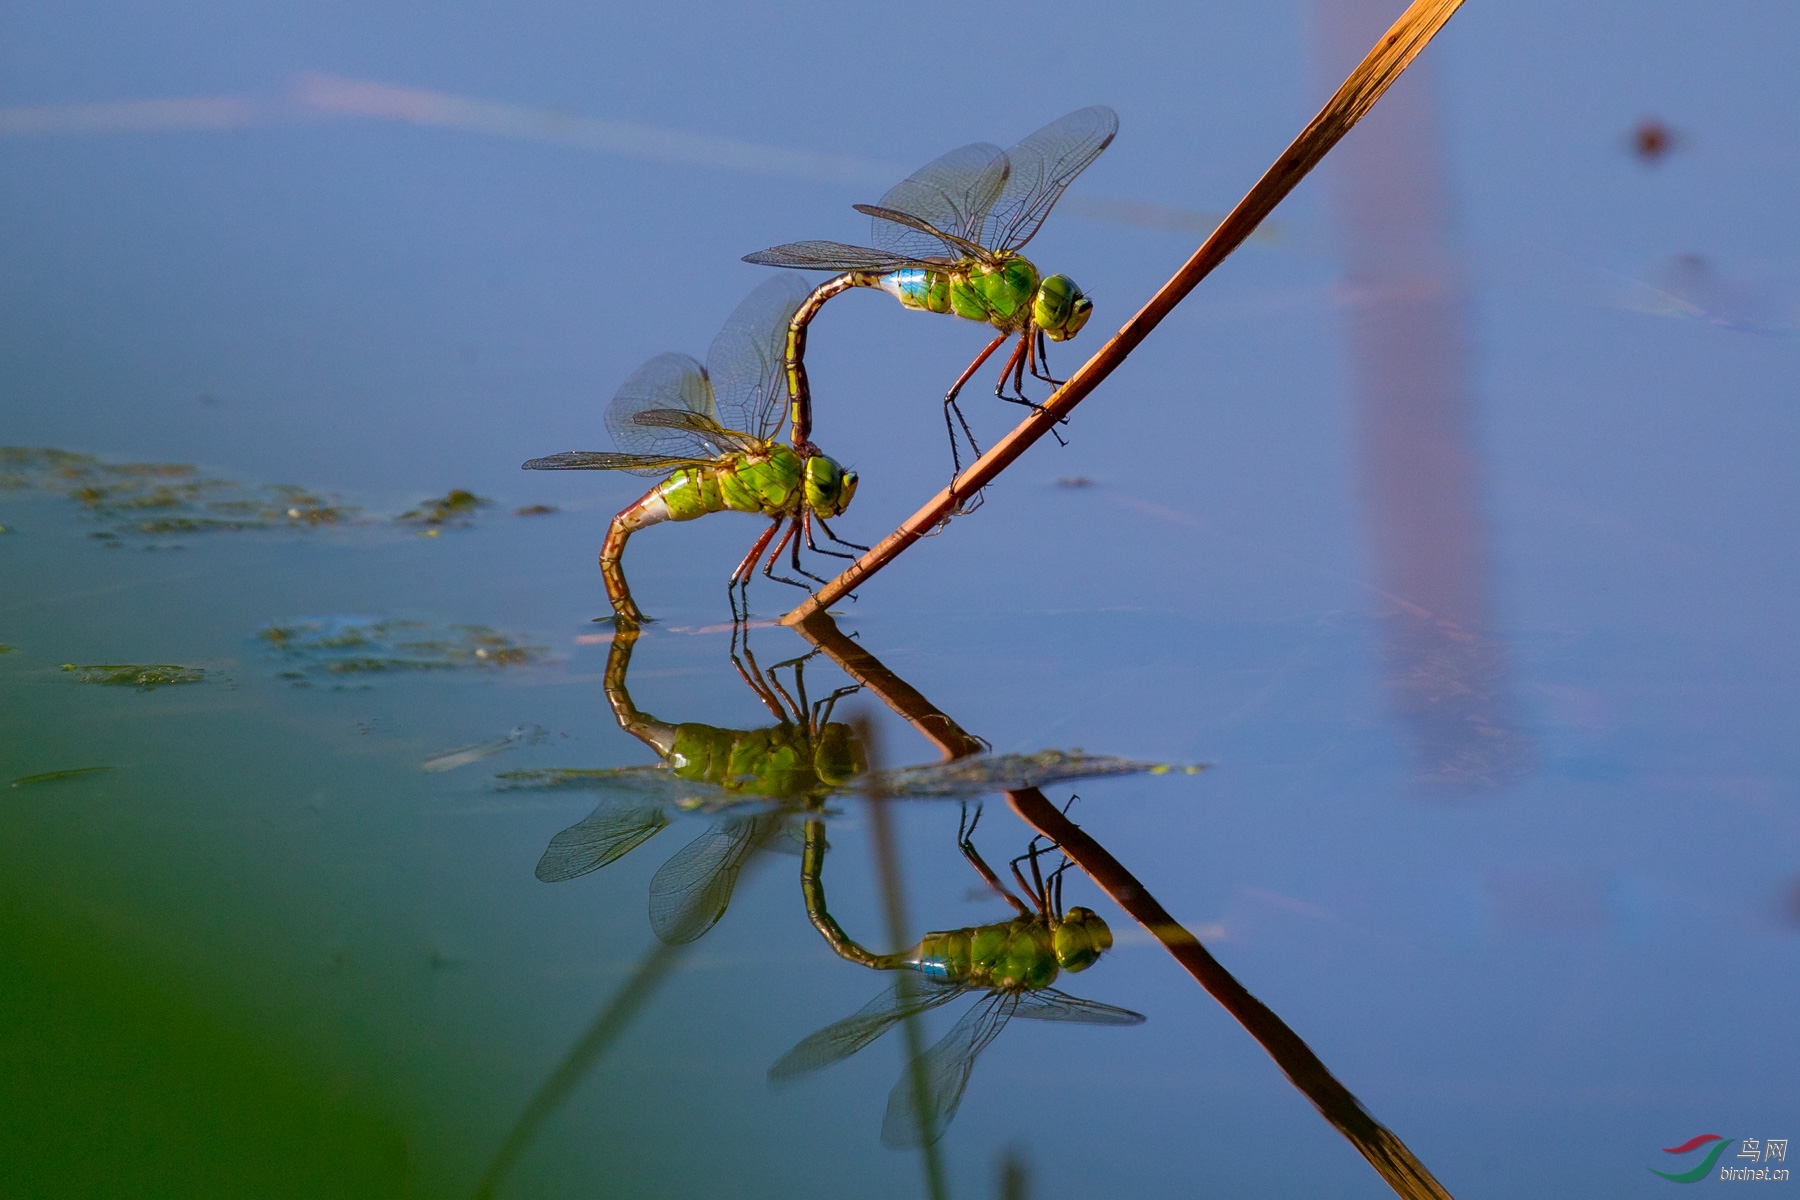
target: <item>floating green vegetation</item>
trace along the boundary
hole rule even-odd
[[[204,670],[171,664],[100,664],[90,665],[62,664],[62,671],[75,673],[79,682],[104,686],[135,687],[148,691],[159,687],[203,683],[205,676]]]
[[[88,514],[110,527],[93,535],[109,542],[121,535],[161,536],[217,532],[339,525],[355,519],[360,509],[331,503],[328,498],[298,486],[276,485],[251,487],[227,480],[208,478],[190,464],[106,463],[95,457],[46,448],[0,447],[0,489],[37,489],[57,492],[81,504]]]
[[[558,507],[544,504],[534,504],[527,506],[519,507],[514,510],[514,515],[522,517],[556,514],[561,511]]]
[[[0,656],[11,652],[16,648],[8,644],[0,644]]]
[[[13,788],[27,787],[73,779],[111,771],[111,766],[90,766],[51,771],[26,776],[13,779],[9,785]]]
[[[478,509],[493,504],[491,500],[464,489],[454,489],[442,497],[431,499],[395,518],[398,522],[437,527],[449,525],[466,526]]]
[[[481,625],[434,626],[420,621],[360,616],[306,618],[263,628],[256,634],[289,668],[281,676],[302,683],[308,675],[351,676],[397,672],[440,671],[468,668],[496,669],[527,664],[542,659],[548,651]]]

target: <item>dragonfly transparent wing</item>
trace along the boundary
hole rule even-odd
[[[977,143],[960,147],[930,162],[884,194],[877,207],[908,215],[957,239],[989,245],[981,238],[986,218],[1008,182],[1009,157],[994,144]],[[914,226],[874,217],[872,240],[877,248],[917,258],[947,255],[961,259],[966,251]]]
[[[943,983],[909,973],[895,977],[889,987],[853,1015],[816,1032],[801,1041],[771,1067],[768,1074],[771,1082],[785,1082],[822,1069],[852,1055],[873,1042],[895,1024],[911,1016],[928,1011],[964,993],[965,989],[959,985]]]
[[[684,944],[700,938],[725,915],[743,866],[762,842],[779,830],[785,816],[775,814],[726,820],[715,824],[663,864],[651,881],[649,906],[652,929],[660,940],[671,945]]]
[[[980,755],[938,763],[883,770],[858,779],[856,787],[894,797],[974,799],[992,792],[1045,786],[1076,780],[1146,774],[1194,773],[1198,768],[1049,749],[1031,754]]]
[[[555,834],[536,866],[536,878],[547,883],[566,881],[596,870],[618,859],[657,833],[668,824],[668,817],[658,808],[616,798],[605,799],[581,822]]]
[[[624,382],[606,410],[605,423],[619,449],[628,453],[678,458],[713,458],[724,451],[694,429],[638,423],[637,414],[661,410],[686,410],[718,420],[713,388],[704,367],[689,355],[667,352],[649,360]]]
[[[1068,185],[1099,156],[1115,137],[1118,126],[1118,115],[1107,106],[1095,106],[1075,111],[1041,128],[1004,152],[1011,170],[981,232],[982,244],[998,251],[1016,251],[1030,241]]]
[[[612,452],[572,451],[530,460],[523,464],[524,470],[620,470],[641,475],[658,475],[685,467],[713,465],[715,457],[696,458],[648,454],[631,454]]]
[[[778,275],[765,280],[738,305],[710,346],[707,359],[719,420],[726,428],[743,431],[764,442],[773,438],[787,415],[785,371],[785,353],[789,321],[813,289],[810,281],[801,275]]]
[[[1114,1026],[1130,1026],[1145,1023],[1144,1015],[1129,1010],[1071,996],[1052,987],[1021,994],[1013,1015],[1025,1019]]]
[[[832,241],[813,240],[785,244],[745,256],[742,261],[759,265],[840,272],[845,271],[885,272],[908,267],[927,267],[934,264],[931,259]],[[942,245],[929,252],[938,256],[937,265],[944,265]]]
[[[941,1040],[913,1060],[889,1095],[881,1136],[883,1143],[894,1148],[910,1148],[933,1143],[942,1136],[958,1108],[977,1057],[1002,1030],[1018,1006],[1018,993],[993,992],[971,1008]]]
[[[709,415],[684,409],[653,409],[636,412],[632,418],[635,426],[689,432],[701,438],[710,446],[716,447],[723,453],[761,448],[759,440],[738,430],[726,427]]]
[[[926,222],[901,211],[868,204],[855,204],[854,208],[860,212],[880,220],[912,229],[941,243],[950,254],[958,258],[984,260],[990,257],[985,249],[975,242],[940,230]]]
[[[659,763],[617,768],[591,769],[567,768],[545,768],[517,770],[496,775],[496,787],[501,790],[562,791],[603,791],[625,796],[643,806],[688,806],[731,798],[730,794],[710,784],[684,779]]]

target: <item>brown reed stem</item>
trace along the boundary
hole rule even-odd
[[[943,490],[833,580],[781,619],[784,625],[795,625],[839,600],[955,513],[959,502],[983,488],[1085,399],[1192,289],[1238,247],[1316,164],[1369,110],[1458,9],[1463,0],[1414,0],[1321,110],[1178,272],[1052,396]]]

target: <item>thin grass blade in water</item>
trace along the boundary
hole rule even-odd
[[[74,779],[111,771],[112,766],[91,766],[58,770],[30,775],[13,779],[9,785],[14,788],[28,787]]]

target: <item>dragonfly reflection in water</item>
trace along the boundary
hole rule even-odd
[[[833,788],[846,784],[864,769],[861,749],[852,726],[829,720],[837,701],[857,688],[848,685],[809,705],[802,671],[810,654],[761,671],[747,647],[731,658],[744,682],[777,719],[776,725],[746,730],[664,721],[636,708],[625,680],[638,631],[622,629],[612,641],[603,686],[618,725],[659,754],[660,764],[603,771],[535,771],[510,773],[499,778],[511,787],[598,787],[609,793],[583,821],[555,835],[536,867],[537,878],[549,883],[572,879],[613,863],[669,824],[669,809],[727,810],[723,816],[660,867],[650,885],[650,917],[658,938],[675,945],[698,939],[723,917],[745,864],[760,850],[793,847],[788,822],[796,809],[817,808]],[[791,667],[794,688],[783,687],[775,671]]]
[[[761,670],[749,648],[733,646],[730,660],[741,678],[777,723],[747,730],[665,721],[637,709],[625,681],[640,630],[620,629],[612,642],[603,683],[618,726],[656,751],[658,763],[607,769],[538,769],[504,773],[496,779],[506,790],[595,790],[607,793],[586,819],[554,836],[536,868],[539,880],[558,883],[592,872],[624,856],[669,825],[671,812],[699,811],[720,814],[712,826],[667,862],[651,881],[651,918],[658,936],[667,942],[693,941],[722,918],[743,867],[759,849],[797,852],[800,832],[790,824],[799,813],[821,813],[828,798],[874,789],[888,796],[928,799],[971,799],[1011,788],[1135,774],[1192,773],[1200,769],[1052,748],[1028,754],[992,754],[870,773],[852,725],[830,720],[838,701],[859,689],[852,684],[811,702],[805,686],[805,665],[818,651]],[[777,672],[788,667],[793,683],[784,686]]]
[[[1062,879],[1068,860],[1045,877],[1039,866],[1039,838],[1011,864],[1011,873],[1030,905],[1006,888],[971,840],[981,810],[965,808],[958,835],[960,850],[981,877],[1017,911],[1007,922],[926,934],[913,948],[891,955],[874,954],[847,936],[827,909],[821,875],[827,848],[821,821],[809,821],[801,874],[809,918],[839,956],[870,969],[900,973],[887,990],[857,1013],[804,1039],[770,1069],[770,1079],[779,1082],[805,1075],[855,1054],[900,1022],[969,993],[983,994],[942,1039],[914,1060],[890,1093],[881,1138],[889,1146],[910,1147],[937,1141],[960,1105],[976,1059],[1013,1017],[1098,1025],[1137,1025],[1146,1019],[1139,1013],[1071,996],[1051,986],[1061,973],[1087,970],[1113,942],[1105,921],[1087,907],[1062,908]],[[1018,864],[1029,863],[1029,881]]]
[[[835,690],[821,703],[810,702],[803,684],[810,655],[761,672],[747,652],[736,669],[777,723],[755,731],[665,722],[638,709],[625,680],[639,633],[627,630],[614,638],[605,676],[605,691],[618,724],[657,752],[656,764],[597,770],[515,771],[496,777],[500,787],[539,791],[596,790],[607,794],[590,818],[557,835],[538,866],[541,879],[569,879],[612,861],[654,835],[681,811],[702,811],[724,820],[695,844],[738,848],[708,855],[711,871],[687,872],[686,901],[661,909],[695,916],[658,920],[663,941],[647,951],[545,1078],[493,1155],[477,1197],[492,1197],[541,1132],[669,978],[686,945],[669,936],[697,937],[717,921],[743,867],[762,857],[757,850],[788,848],[799,824],[808,913],[818,928],[835,929],[822,891],[825,822],[836,799],[861,795],[966,799],[1066,780],[1139,773],[1178,774],[1164,765],[1064,751],[995,756],[822,615],[800,630],[839,670],[939,745],[954,743],[963,758],[932,764],[863,772],[866,749],[852,728],[830,720]],[[864,964],[893,972],[896,996],[910,984],[917,1000],[894,1009],[886,997],[851,1019],[867,1018],[867,1044],[893,1025],[964,994],[975,1000],[963,1032],[936,1052],[948,1079],[923,1122],[902,1112],[893,1139],[905,1142],[941,1134],[958,1104],[975,1058],[1012,1016],[1136,1024],[1138,1014],[1066,996],[1050,987],[1062,971],[1084,968],[1111,944],[1104,922],[1081,909],[1063,909],[1058,873],[1023,883],[1034,862],[1028,851],[1022,870],[1013,921],[926,936],[909,956],[883,961],[871,953]],[[721,837],[733,821],[775,820],[735,838]],[[918,969],[930,959],[944,963],[944,978],[935,982]],[[658,895],[672,895],[673,865],[659,872]],[[970,864],[990,879],[965,825]],[[1017,978],[1043,986],[1002,989],[993,981]],[[994,942],[1005,944],[1011,965],[994,955]],[[782,769],[755,770],[745,764],[778,762]],[[839,930],[835,947],[854,946]],[[791,684],[777,673],[792,666]],[[829,1031],[802,1043],[817,1046]]]

